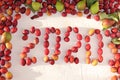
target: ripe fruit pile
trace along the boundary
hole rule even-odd
[[[113,60],[116,64],[120,63],[118,60],[120,55],[119,56],[120,42],[120,10],[119,12],[120,4],[120,0],[33,0],[35,1],[29,0],[0,0],[0,35],[2,35],[0,43],[0,80],[5,80],[5,78],[10,79],[12,78],[12,74],[6,69],[9,68],[10,68],[11,64],[10,59],[11,61],[11,57],[10,55],[12,47],[12,43],[10,42],[11,38],[11,33],[15,33],[18,29],[17,27],[18,21],[21,17],[23,13],[24,14],[27,16],[29,16],[33,11],[34,15],[30,17],[33,19],[43,16],[43,14],[47,14],[49,16],[58,12],[60,12],[63,17],[65,17],[69,14],[73,15],[77,15],[81,17],[84,14],[88,16],[86,16],[89,20],[93,15],[93,18],[97,21],[101,20],[102,22],[102,26],[105,31],[105,34],[108,38],[109,36],[111,37],[111,41],[109,45],[110,48],[112,52],[115,56],[115,60]],[[26,59],[26,60],[24,59],[29,50],[34,48],[37,43],[38,45],[39,39],[36,37],[34,41],[34,42],[28,44],[24,49],[21,56],[21,64],[24,65],[26,64],[30,66],[31,62],[36,63],[36,59],[35,57]],[[27,41],[29,32],[34,33],[37,35],[35,36],[40,36],[40,30],[33,27],[29,30],[24,30],[22,39]],[[112,67],[114,66],[114,71],[112,71],[120,73],[117,65],[117,69],[114,64]],[[67,35],[64,39],[66,42],[70,40],[69,39]],[[85,40],[88,42],[89,42],[89,36],[86,36]],[[115,76],[111,79],[113,80],[117,80],[116,76]],[[80,61],[77,59],[75,59],[75,63],[77,63]],[[78,40],[78,43],[77,43],[80,48],[81,44]],[[56,34],[60,33],[59,32],[59,30],[55,32],[57,32]],[[90,54],[90,52],[86,52],[86,54]],[[69,34],[67,31],[66,35]],[[23,53],[25,50],[26,52],[27,53]],[[5,74],[6,77],[2,76]],[[98,44],[102,44],[102,41],[101,43]],[[73,59],[72,57],[71,61]],[[116,71],[115,70],[115,68],[116,68]],[[116,58],[117,56],[117,60]]]
[[[12,79],[13,76],[11,72],[8,70],[11,66],[11,61],[10,63],[11,58],[10,53],[11,55],[12,43],[10,42],[12,37],[10,32],[4,32],[1,37],[1,38],[0,42],[1,40],[0,47],[0,80]],[[4,78],[4,76],[5,76],[5,77]]]

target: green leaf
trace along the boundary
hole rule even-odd
[[[117,23],[119,20],[119,18],[118,13],[106,14],[105,12],[101,12],[100,14],[99,12],[100,20],[101,20],[106,18],[115,20]]]
[[[112,41],[114,44],[120,44],[120,40],[117,40],[120,38],[113,38]]]
[[[98,1],[96,2],[95,3],[91,5],[90,10],[91,13],[94,14],[98,13],[99,9],[99,2]]]
[[[118,16],[120,21],[120,11],[118,11]]]
[[[120,41],[116,41],[112,43],[119,45],[120,43]]]
[[[100,20],[107,18],[109,18],[107,14],[104,12],[100,12],[102,13],[99,13]]]
[[[86,0],[87,6],[89,9],[91,6],[92,5],[98,0]]]
[[[111,13],[113,14],[108,14],[108,17],[116,21],[117,23],[119,18],[119,17],[117,13]]]
[[[108,29],[109,28],[103,28],[102,30],[104,31]]]

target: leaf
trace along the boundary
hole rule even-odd
[[[108,29],[109,28],[103,28],[102,30],[104,31]]]
[[[120,41],[116,41],[112,43],[119,45],[120,43]]]
[[[107,14],[104,12],[100,13],[99,12],[100,20],[101,20],[106,18],[115,20],[117,23],[119,20],[119,18],[118,13]]]
[[[87,6],[89,8],[90,8],[92,4],[93,4],[98,0],[86,0]]]
[[[99,9],[99,2],[98,1],[96,2],[95,3],[91,5],[90,10],[91,13],[94,14],[98,13]]]
[[[107,18],[109,18],[107,14],[104,12],[100,12],[102,13],[99,13],[100,20]]]
[[[120,11],[118,11],[118,16],[120,21]]]
[[[113,38],[112,41],[114,44],[120,44],[120,42],[119,38]]]
[[[108,14],[108,17],[116,21],[117,23],[119,18],[119,17],[117,13],[111,13],[113,14]]]

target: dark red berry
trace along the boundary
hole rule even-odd
[[[77,33],[79,32],[79,29],[76,27],[74,27],[73,30],[76,34]]]

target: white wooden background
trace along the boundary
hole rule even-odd
[[[92,66],[90,63],[89,65],[85,64],[85,47],[84,49],[85,43],[83,39],[82,41],[82,46],[79,50],[79,52],[74,56],[78,56],[80,60],[80,63],[78,64],[72,64],[68,63],[68,64],[65,63],[63,57],[64,59],[65,52],[66,50],[75,44],[76,39],[72,37],[76,36],[75,35],[74,33],[71,33],[70,39],[72,40],[68,43],[65,43],[63,39],[64,37],[64,33],[67,26],[70,26],[75,27],[75,26],[79,27],[79,30],[83,37],[86,35],[89,28],[97,28],[102,29],[101,24],[101,22],[96,22],[95,20],[91,19],[86,19],[85,17],[71,16],[69,15],[68,17],[64,18],[58,13],[58,14],[52,16],[48,16],[44,15],[44,17],[39,18],[35,20],[30,20],[29,16],[22,15],[22,18],[19,20],[18,29],[17,33],[13,34],[12,43],[13,43],[12,56],[12,67],[10,70],[13,74],[14,76],[12,80],[110,80],[111,76],[114,75],[114,74],[110,72],[110,68],[108,65],[108,60],[114,57],[113,56],[111,53],[109,48],[107,48],[107,45],[110,40],[110,38],[107,38],[103,35],[104,46],[103,51],[104,51],[103,55],[104,59],[103,63],[98,64],[97,66]],[[59,59],[55,64],[56,65],[51,65],[43,62],[43,40],[44,40],[43,37],[45,27],[57,27],[61,29],[61,39],[62,37],[61,46],[61,52],[62,52]],[[29,54],[28,52],[28,56],[36,56],[38,60],[36,64],[32,64],[31,66],[24,66],[24,67],[20,65],[20,60],[19,55],[23,48],[24,45],[25,47],[28,43],[33,41],[34,35],[29,34],[29,40],[25,41],[24,41],[21,39],[22,35],[22,30],[26,29],[30,29],[31,26],[34,26],[41,29],[42,33],[42,35],[38,38],[40,38],[40,42]],[[97,56],[96,50],[97,48],[97,40],[94,35],[94,37],[91,38],[92,52],[96,54],[92,54],[92,56],[93,58]],[[52,44],[54,41],[54,35],[50,35],[50,46],[52,47],[48,48],[52,51],[54,50],[54,44]]]

